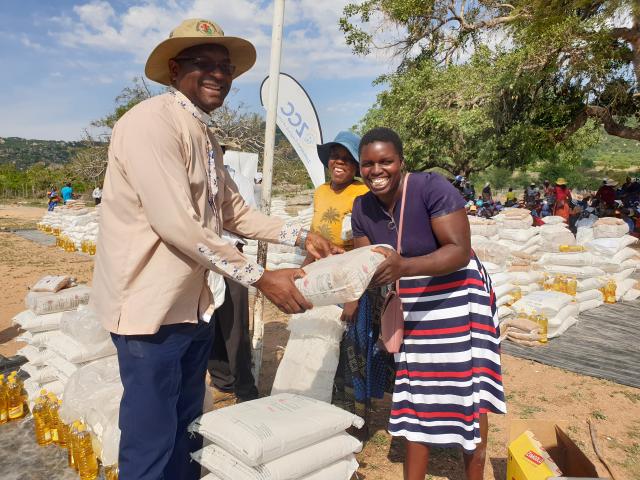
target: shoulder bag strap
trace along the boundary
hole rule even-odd
[[[406,173],[404,177],[403,184],[403,189],[401,203],[400,215],[398,232],[397,245],[396,250],[400,256],[402,252],[402,244],[401,246],[403,228],[404,218],[404,212],[406,196],[409,173]],[[399,295],[399,279],[396,282],[396,291]]]

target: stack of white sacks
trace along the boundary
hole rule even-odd
[[[29,361],[20,368],[31,376],[24,383],[31,405],[39,395],[41,388],[53,393],[63,400],[60,415],[64,422],[69,424],[76,420],[82,420],[94,434],[97,453],[105,465],[116,463],[119,440],[117,417],[122,390],[115,348],[108,332],[104,330],[98,318],[87,306],[90,296],[90,287],[76,284],[70,276],[45,276],[33,285],[24,300],[28,309],[16,315],[12,321],[24,331],[17,339],[28,344],[17,352]]]
[[[299,268],[306,256],[306,251],[297,247],[293,247],[284,245],[271,244],[268,246],[267,263],[267,269],[295,268]],[[294,221],[300,224],[305,228],[310,228],[314,208],[310,207],[300,210],[296,216],[289,216],[285,211],[286,203],[283,199],[275,198],[272,202],[271,214],[282,218],[288,221]],[[257,255],[258,242],[254,240],[248,240],[246,245],[243,249],[243,253],[254,260]]]
[[[635,272],[640,266],[640,250],[633,248],[637,243],[639,239],[630,235],[627,224],[622,219],[610,218],[601,218],[595,222],[591,228],[586,227],[578,229],[577,238],[580,244],[584,246],[588,254],[585,259],[585,263],[601,270],[605,273],[598,277],[601,283],[606,284],[610,279],[616,282],[616,301],[633,301],[640,297],[640,285],[636,279],[632,278]],[[579,282],[578,289],[584,291],[585,289]],[[595,280],[591,279],[589,283],[595,284]]]
[[[611,218],[600,219],[591,227],[579,228],[577,238],[573,235],[561,217],[546,217],[542,226],[532,227],[533,220],[529,212],[523,209],[507,209],[492,219],[470,217],[472,246],[489,272],[492,280],[501,321],[506,322],[503,326],[503,333],[517,317],[544,312],[549,320],[549,337],[558,336],[577,321],[577,313],[590,310],[603,304],[604,298],[601,291],[611,279],[616,282],[616,301],[631,301],[640,297],[640,285],[631,277],[640,264],[640,253],[630,246],[638,240],[628,234],[628,229],[622,220]],[[543,291],[546,282],[552,281],[558,276],[577,280],[576,296],[559,292]],[[515,336],[524,343],[528,338]]]
[[[24,384],[30,399],[35,398],[40,389],[44,388],[58,395],[62,394],[66,382],[77,366],[54,349],[55,339],[63,335],[61,329],[68,319],[78,314],[77,310],[89,302],[90,288],[85,285],[76,285],[70,276],[45,276],[33,285],[25,300],[27,309],[13,317],[13,323],[25,331],[17,339],[28,344],[17,352],[29,361],[21,368],[31,376]]]
[[[344,431],[352,426],[362,428],[363,420],[355,415],[327,403],[288,392],[205,413],[189,427],[189,431],[201,434],[210,444],[192,454],[193,458],[210,472],[205,478],[209,480],[350,480],[358,467],[354,454],[361,450],[362,443]]]
[[[87,208],[81,203],[73,204],[56,207],[53,211],[45,213],[39,224],[40,227],[48,226],[53,229],[59,229],[61,235],[66,237],[73,241],[77,249],[80,250],[83,241],[89,241],[96,243],[97,239],[100,210],[100,206],[93,208]]]

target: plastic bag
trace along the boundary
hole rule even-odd
[[[38,280],[30,289],[31,291],[36,292],[49,292],[53,293],[57,292],[62,289],[68,287],[73,281],[72,277],[64,275],[65,276],[57,276],[47,275]]]
[[[360,452],[363,443],[344,432],[335,435],[266,463],[253,467],[245,464],[218,445],[212,444],[192,454],[192,458],[209,470],[224,480],[295,480],[313,472],[326,467],[355,452]]]
[[[392,248],[386,245],[375,245],[358,248],[340,255],[333,255],[314,262],[304,267],[306,275],[295,281],[296,286],[305,298],[315,306],[323,306],[340,304],[358,300],[367,288],[377,268],[385,259],[384,255],[371,251],[374,247],[379,246]]]
[[[539,233],[538,229],[532,227],[524,229],[509,229],[505,228],[500,230],[499,234],[500,238],[505,240],[509,240],[520,243],[525,243],[533,237],[537,236]]]
[[[79,419],[86,419],[91,408],[97,408],[107,399],[112,398],[114,402],[121,398],[123,390],[121,383],[117,357],[104,358],[86,365],[78,369],[69,379],[64,390],[63,404],[60,410],[60,417],[67,424]]]
[[[87,285],[80,285],[75,287],[64,289],[56,293],[40,292],[29,292],[25,298],[26,306],[35,313],[40,315],[65,311],[76,309],[79,305],[88,304],[91,290]]]
[[[588,241],[585,245],[589,250],[602,255],[614,255],[624,248],[636,243],[638,239],[630,235],[626,235],[618,238],[599,238]]]
[[[351,219],[352,215],[350,213],[345,215],[342,222],[341,231],[341,239],[344,241],[349,241],[353,239],[353,234],[352,230]]]
[[[26,310],[13,317],[12,322],[14,324],[18,324],[24,330],[35,333],[59,329],[61,319],[63,314],[60,312],[51,314],[37,315],[30,310]]]
[[[527,314],[538,313],[544,313],[550,319],[555,316],[566,306],[574,301],[574,297],[561,292],[549,291],[538,291],[530,294],[517,301],[511,308],[515,311],[523,311]]]
[[[61,332],[81,343],[85,345],[91,345],[96,344],[110,340],[110,333],[104,329],[99,319],[93,310],[80,306],[77,311],[63,312],[60,327]]]
[[[83,363],[101,358],[115,355],[116,351],[115,346],[110,337],[101,342],[93,344],[83,344],[71,337],[59,331],[53,331],[48,339],[48,347],[70,362],[75,363]]]
[[[342,459],[326,467],[304,476],[300,477],[299,480],[351,480],[359,465],[354,455],[348,455]],[[222,478],[212,473],[208,473],[202,480],[223,480]]]
[[[198,433],[219,446],[247,465],[254,466],[274,460],[294,451],[308,446],[341,432],[353,425],[360,429],[365,422],[359,417],[330,404],[299,395],[284,393],[238,404],[208,413],[195,420],[189,427],[189,431]]]
[[[332,305],[323,307],[317,307],[302,314],[292,316],[287,327],[291,332],[284,355],[279,365],[273,384],[271,395],[275,395],[279,393],[295,393],[326,402],[331,402],[333,390],[333,383],[339,359],[339,345],[346,326],[340,319],[342,309]]]
[[[564,224],[564,218],[560,216],[549,216],[542,218],[542,222],[546,225],[549,225]]]

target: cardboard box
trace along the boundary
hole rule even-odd
[[[601,479],[594,465],[579,448],[563,431],[567,426],[567,422],[557,422],[537,420],[516,420],[511,422],[510,427],[507,466],[507,480],[566,480],[571,479],[592,480]],[[553,465],[547,465],[543,455],[536,451],[535,445],[531,444],[526,437],[521,435],[528,430],[532,432],[537,440],[562,472],[562,477],[553,473]]]

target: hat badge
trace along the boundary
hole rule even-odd
[[[199,21],[196,27],[197,31],[205,35],[212,36],[213,36],[215,31],[215,27],[210,23],[205,21]]]

